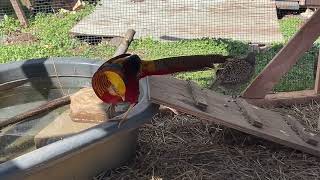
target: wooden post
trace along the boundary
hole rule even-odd
[[[130,43],[131,43],[136,32],[132,29],[128,29],[122,41],[118,47],[116,51],[113,56],[114,57],[118,56],[122,54],[126,53],[130,45]]]
[[[28,26],[28,22],[24,12],[22,9],[21,5],[20,4],[17,0],[10,0],[11,3],[17,16],[19,20],[21,25],[25,27]]]
[[[320,50],[319,48],[318,58],[317,65],[316,76],[314,88],[316,94],[319,94],[320,92]]]
[[[320,114],[318,118],[318,123],[317,127],[320,131]]]
[[[290,41],[281,50],[273,59],[254,80],[246,89],[241,95],[245,98],[264,98],[266,94],[272,90],[274,86],[278,83],[282,76],[286,74],[303,54],[309,49],[311,48],[315,40],[319,37],[320,33],[320,8],[315,13],[302,27]]]
[[[320,1],[318,0],[304,0],[305,2],[305,4],[304,5],[308,8],[313,8],[311,7],[315,8],[319,8],[320,6]]]

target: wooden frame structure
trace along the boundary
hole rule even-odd
[[[181,80],[168,76],[160,76],[147,76],[149,100],[153,103],[166,106],[187,114],[193,115],[202,120],[215,123],[234,129],[286,146],[320,157],[320,148],[319,144],[320,140],[320,135],[307,131],[299,121],[292,116],[283,114],[255,106],[247,103],[245,99],[239,98],[232,98],[207,89],[202,89],[194,84],[187,81]],[[202,106],[199,106],[199,102],[201,102]]]
[[[293,66],[304,53],[312,47],[314,43],[320,35],[320,8],[314,14],[301,28],[295,35],[278,53],[261,72],[245,90],[242,94],[242,97],[246,99],[251,103],[258,105],[288,105],[298,103],[303,103],[312,100],[320,100],[320,61],[318,64],[314,90],[309,90],[290,92],[285,92],[274,94],[268,94],[273,88],[280,80]]]
[[[25,27],[28,26],[28,21],[23,10],[19,1],[17,0],[10,0],[10,2],[19,20],[21,25]],[[31,5],[30,1],[28,0],[24,0],[24,2],[27,6]]]
[[[320,1],[318,0],[299,0],[299,3],[304,6],[312,8],[316,8],[320,7]]]

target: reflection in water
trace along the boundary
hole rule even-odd
[[[1,130],[0,135],[0,163],[16,157],[25,153],[31,151],[35,149],[34,136],[42,130],[46,126],[67,109],[68,109],[68,106],[64,106],[49,112],[33,118],[28,121],[12,125],[5,128]],[[77,88],[57,89],[58,88],[50,89],[45,88],[41,89],[37,88],[37,90],[30,86],[21,86],[5,91],[1,91],[0,96],[0,120],[11,117],[39,106],[40,105],[51,99],[54,99],[61,96],[61,90],[70,94],[75,92],[81,88]],[[48,93],[48,98],[44,98],[42,90]]]

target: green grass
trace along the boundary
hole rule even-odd
[[[290,39],[298,30],[301,25],[303,24],[303,20],[297,17],[290,17],[288,18],[284,18],[280,20],[279,21],[280,29],[284,38],[286,41]]]
[[[82,42],[70,36],[69,31],[78,21],[93,11],[94,7],[90,5],[85,8],[75,13],[69,12],[62,12],[55,14],[39,14],[34,17],[29,17],[30,27],[26,28],[21,28],[18,22],[15,18],[8,16],[0,23],[0,35],[7,35],[15,31],[19,30],[23,32],[28,32],[36,36],[40,40],[28,45],[23,44],[5,45],[0,45],[0,63],[4,63],[12,61],[35,58],[55,56],[75,56],[104,59],[110,58],[113,53],[115,48],[103,43],[96,45],[91,45]],[[161,42],[148,38],[134,41],[131,45],[129,51],[139,54],[143,59],[154,59],[180,55],[207,54],[219,54],[237,56],[244,56],[247,52],[248,47],[246,43],[235,41],[219,39],[208,39],[172,42]],[[311,51],[304,56],[299,62],[281,81],[275,88],[276,91],[284,91],[299,90],[313,87],[313,82],[312,69],[317,49],[314,47]],[[179,78],[193,80],[197,82],[203,87],[208,87],[212,80],[214,74],[211,69],[206,71],[182,73],[175,74]],[[299,18],[292,17],[280,20],[280,28],[286,42],[295,34],[302,22]],[[281,48],[284,44],[274,44],[268,51],[257,56],[258,62],[256,70],[257,75]]]
[[[31,33],[39,39],[38,41],[28,45],[24,44],[0,45],[0,62],[3,63],[11,61],[35,58],[55,56],[77,56],[95,58],[102,58],[113,54],[114,48],[106,45],[90,46],[75,39],[70,36],[69,31],[75,24],[85,16],[91,13],[94,8],[93,6],[87,6],[86,8],[76,13],[68,12],[62,12],[55,14],[39,14],[36,16],[30,18],[30,26],[24,29],[20,27],[18,21],[12,17],[6,17],[0,24],[0,34],[7,35],[11,32],[19,31]]]

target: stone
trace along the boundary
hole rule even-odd
[[[70,106],[70,116],[73,121],[77,122],[94,123],[107,121],[109,119],[109,115],[107,112],[110,107],[110,104],[105,103],[97,97],[92,88],[83,88],[76,93],[74,94],[70,97],[71,101]]]
[[[98,124],[99,123],[85,123],[75,122],[71,120],[70,115],[70,110],[66,110],[60,115],[50,123],[37,134],[34,137],[34,141],[37,149],[38,148],[62,139],[64,138],[80,132],[92,127]]]

